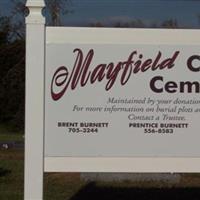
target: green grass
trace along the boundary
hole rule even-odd
[[[7,141],[23,141],[24,140],[22,135],[7,134],[0,134],[0,142]]]
[[[22,131],[16,131],[11,128],[8,126],[4,124],[0,124],[0,142],[5,141],[22,141],[24,140]]]
[[[80,178],[79,174],[75,174],[69,173],[68,174],[64,173],[52,173],[50,174],[45,174],[45,181],[44,179],[45,186],[44,199],[47,200],[69,200],[80,190],[85,186],[86,186],[86,183],[80,180]]]
[[[0,151],[0,199],[5,200],[22,200],[23,198],[23,168],[24,164],[23,157],[23,152],[21,151],[14,151],[11,150],[7,151]]]

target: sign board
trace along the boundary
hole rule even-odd
[[[56,30],[57,34],[62,41],[50,42],[50,38],[54,28],[47,28],[46,62],[45,75],[45,157],[146,157],[200,157],[198,126],[200,114],[200,84],[199,80],[200,66],[199,46],[194,42],[186,42],[184,37],[187,33],[191,40],[198,31],[178,30],[129,30],[107,29],[103,30],[82,28],[68,28]],[[183,36],[177,43],[175,38],[177,33]],[[77,33],[82,33],[81,38],[76,37]],[[88,34],[92,39],[86,38]],[[168,34],[174,36],[167,38]]]
[[[199,96],[200,90],[200,43],[199,30],[126,29],[98,28],[76,28],[46,27],[44,17],[40,14],[45,3],[41,0],[30,0],[27,4],[30,10],[30,14],[26,20],[27,27],[26,42],[26,98],[25,182],[25,200],[43,199],[43,172],[200,172],[200,137],[199,132],[200,100]]]

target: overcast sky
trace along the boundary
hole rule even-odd
[[[172,19],[177,19],[178,23],[182,26],[191,27],[199,27],[198,19],[198,15],[200,15],[200,0],[71,0],[70,8],[74,12],[65,16],[64,22],[68,25],[74,26],[81,25],[86,25],[90,23],[99,21],[105,24],[113,23],[121,21],[122,22],[128,22],[134,19],[140,19],[149,24],[154,22],[159,23],[165,20]],[[0,12],[3,14],[7,14],[10,12],[12,5],[10,0],[0,0]]]

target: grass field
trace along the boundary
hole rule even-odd
[[[25,140],[23,139],[23,135],[19,134],[20,135],[16,135],[12,134],[14,135],[8,134],[0,134],[0,142],[6,141],[10,142],[8,141],[21,141]]]
[[[10,127],[6,125],[0,124],[0,142],[7,141],[22,141],[24,140],[22,131],[16,131],[11,128]]]
[[[21,200],[23,196],[22,197],[23,191],[23,152],[21,151],[12,151],[8,150],[10,151],[0,151],[0,199],[3,200]]]
[[[182,175],[181,182],[177,184],[169,184],[162,182],[130,182],[130,181],[106,183],[104,182],[85,182],[80,179],[80,175],[77,173],[45,173],[44,184],[44,200],[80,200],[84,199],[89,200],[158,200],[162,199],[171,200],[184,200],[182,199],[199,200],[200,198],[200,174],[186,174]],[[21,150],[0,150],[0,200],[23,200],[24,169],[24,152]]]

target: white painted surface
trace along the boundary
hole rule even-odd
[[[173,44],[180,45],[200,45],[199,30],[181,29],[145,29],[111,28],[90,28],[68,27],[46,27],[46,43],[49,44],[108,44],[114,44],[112,43],[121,44],[128,44],[132,43],[136,44],[154,45],[158,44],[175,45]]]
[[[157,173],[164,173],[162,172],[171,173],[177,172],[184,173],[196,173],[200,171],[200,158],[74,158],[54,157],[45,158],[45,171],[52,172],[59,172],[57,171],[64,172],[103,172],[134,172],[138,173],[139,172],[144,173],[148,172]]]
[[[172,94],[164,90],[163,93],[154,93],[150,87],[150,83],[152,79],[158,76],[162,76],[164,80],[156,82],[155,87],[164,88],[165,83],[169,81],[174,81],[178,84],[182,81],[199,81],[199,72],[193,72],[188,69],[187,64],[188,57],[199,54],[200,46],[178,45],[136,45],[131,42],[125,45],[119,44],[115,40],[112,44],[107,45],[97,44],[48,44],[46,48],[46,99],[45,104],[46,108],[45,141],[45,156],[48,157],[200,157],[200,151],[199,144],[200,139],[199,128],[199,124],[200,112],[182,112],[182,107],[198,109],[200,104],[182,105],[174,103],[178,99],[190,101],[199,98],[199,93],[180,93],[177,87],[178,92]],[[105,89],[110,80],[106,79],[106,75],[102,81],[91,84],[89,74],[92,74],[94,69],[101,64],[107,65],[112,62],[115,68],[119,62],[126,62],[131,53],[137,51],[133,58],[134,62],[138,61],[139,54],[143,54],[143,61],[150,58],[154,60],[159,52],[163,52],[159,64],[166,58],[171,58],[177,50],[180,52],[174,64],[174,68],[153,71],[149,69],[148,71],[144,72],[133,73],[134,67],[131,70],[131,76],[125,85],[120,84],[121,79],[123,72],[123,68],[117,75],[116,80],[112,88],[107,91]],[[86,85],[81,88],[81,77],[76,88],[72,90],[71,85],[74,79],[74,67],[77,55],[73,50],[79,48],[83,53],[83,61],[90,49],[94,49],[94,55],[86,75],[89,79]],[[55,72],[61,66],[65,66],[69,74],[65,82],[60,86],[56,86],[56,82],[53,78]],[[107,103],[112,97],[116,100],[140,100],[146,103]],[[52,89],[57,93],[62,92],[73,75],[66,91],[60,99],[54,100],[51,95]],[[130,124],[150,124],[155,123],[157,128],[147,128],[130,127]],[[93,124],[108,124],[108,127],[97,127],[97,131],[95,132],[96,127],[89,127],[89,132],[84,131],[87,129],[83,124]],[[163,119],[165,114],[171,116],[184,117],[186,120],[167,120]],[[183,128],[162,128],[163,124],[180,125],[184,124]],[[173,112],[164,112],[156,111],[162,109],[175,108]],[[157,102],[167,100],[173,102],[169,104],[160,104]],[[100,108],[101,111],[87,111],[88,108]],[[130,119],[130,116],[148,118],[150,119]],[[155,101],[154,105],[147,102],[151,99]],[[147,112],[148,108],[153,108],[155,111]],[[82,111],[74,109],[74,107],[83,108]],[[65,123],[68,125],[58,126],[59,123]],[[107,33],[110,40],[113,35]],[[147,133],[147,130],[152,130],[152,133]],[[57,80],[64,80],[65,76]],[[200,64],[198,60],[196,65]],[[54,87],[51,86],[53,81]],[[161,131],[168,131],[168,133],[163,132]],[[108,70],[104,70],[106,74]],[[69,124],[77,124],[73,126]],[[122,111],[115,111],[118,109]]]
[[[44,161],[44,154],[43,150],[44,144],[44,128],[43,124],[44,120],[44,64],[45,32],[44,19],[42,15],[41,16],[41,11],[44,6],[43,0],[30,0],[26,3],[30,11],[30,14],[26,21],[27,26],[26,27],[26,106],[25,129],[25,181],[24,200],[43,200],[43,183]]]

